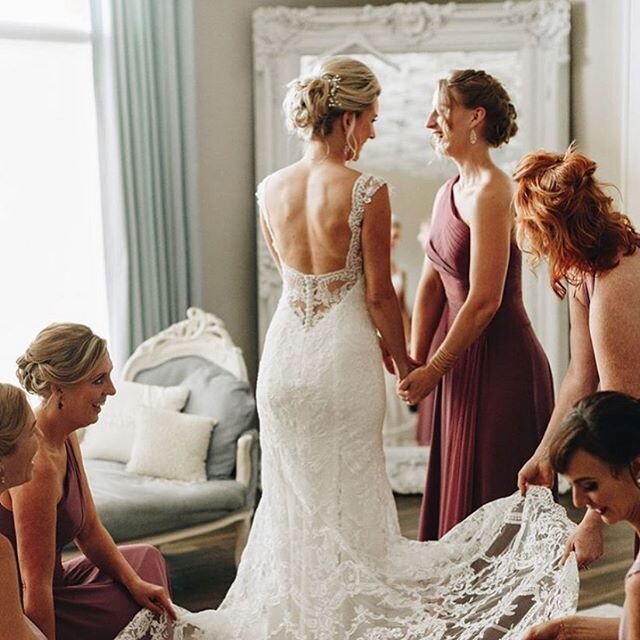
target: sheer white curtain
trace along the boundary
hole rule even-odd
[[[0,0],[0,78],[2,93],[0,104],[0,263],[1,290],[0,305],[0,381],[15,382],[15,360],[41,328],[53,321],[72,321],[86,323],[102,336],[109,337],[101,221],[97,142],[89,6],[88,0]]]

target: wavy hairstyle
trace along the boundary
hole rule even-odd
[[[520,161],[513,175],[516,185],[513,203],[516,214],[516,233],[519,246],[530,255],[530,263],[533,268],[543,259],[548,260],[550,284],[557,296],[563,299],[566,294],[565,280],[574,287],[582,284],[587,276],[610,270],[619,264],[620,254],[631,255],[640,244],[640,237],[627,216],[613,208],[613,199],[605,193],[603,184],[595,177],[596,163],[585,155],[577,151],[573,142],[564,154],[553,153],[542,150],[526,154]]]
[[[479,132],[490,146],[498,147],[507,142],[516,134],[518,130],[516,109],[508,93],[499,80],[482,70],[466,69],[464,70],[454,70],[445,78],[438,80],[437,87],[439,100],[445,123],[444,132],[446,138],[448,133],[449,115],[452,104],[459,104],[467,109],[484,108],[486,113],[483,127]]]
[[[337,119],[344,113],[350,112],[359,114],[372,106],[380,94],[381,88],[378,79],[370,68],[362,62],[349,57],[339,56],[325,60],[316,72],[310,76],[297,78],[290,82],[283,104],[288,130],[307,140],[313,137],[323,138],[330,134]],[[354,136],[355,120],[345,133],[347,146],[349,150],[349,159],[357,160],[360,150]]]

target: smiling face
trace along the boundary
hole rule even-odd
[[[428,116],[426,126],[431,132],[433,143],[436,151],[444,155],[456,156],[468,148],[471,129],[477,126],[477,117],[476,110],[464,108],[457,98],[455,90],[449,90],[448,95],[445,89],[439,88],[434,92],[431,111]]]
[[[106,352],[83,381],[62,387],[63,410],[70,421],[79,428],[97,422],[102,407],[106,401],[107,397],[116,393],[111,377],[113,366],[109,356]]]
[[[36,426],[36,420],[32,410],[29,408],[27,412],[27,420],[25,425],[16,441],[11,453],[3,457],[2,461],[4,469],[5,483],[2,488],[5,489],[17,486],[30,480],[33,466],[32,463],[38,447],[39,433]]]
[[[355,133],[361,147],[365,144],[367,140],[376,138],[375,124],[378,117],[378,100],[376,99],[372,106],[359,114],[356,123]]]
[[[603,521],[609,524],[625,520],[635,526],[640,510],[640,489],[629,469],[623,467],[618,474],[614,474],[610,465],[599,458],[579,448],[571,457],[565,473],[572,485],[572,495],[575,506],[581,508],[587,506],[599,513]]]

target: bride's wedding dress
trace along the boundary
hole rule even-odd
[[[170,625],[143,610],[118,639],[227,640],[490,640],[518,638],[531,623],[576,611],[578,581],[575,560],[559,565],[562,547],[573,526],[545,488],[532,488],[525,499],[515,495],[484,506],[437,542],[419,543],[401,537],[394,500],[386,475],[382,441],[385,391],[377,336],[366,306],[360,228],[370,200],[383,181],[363,174],[354,183],[349,224],[353,236],[343,270],[321,275],[302,274],[281,261],[284,292],[268,331],[260,367],[257,391],[261,430],[263,493],[236,578],[220,608],[193,614],[180,609],[180,622]],[[257,191],[261,209],[268,225],[263,182]]]

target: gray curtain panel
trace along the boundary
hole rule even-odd
[[[193,38],[191,0],[91,0],[94,60],[101,170],[107,287],[109,299],[112,358],[118,370],[134,348],[145,339],[184,317],[187,306],[200,304],[201,290],[197,210]]]

